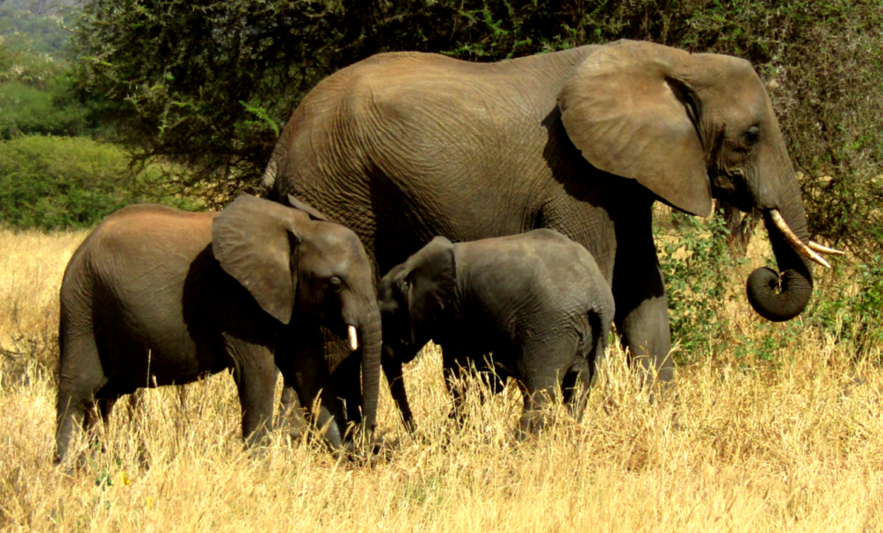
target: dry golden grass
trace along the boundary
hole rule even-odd
[[[106,450],[90,451],[82,438],[77,446],[85,458],[83,467],[69,477],[52,465],[55,387],[42,364],[21,364],[22,356],[4,354],[0,379],[0,528],[11,531],[509,531],[883,531],[883,421],[880,417],[883,373],[872,365],[850,363],[851,356],[827,339],[809,335],[790,344],[777,365],[735,359],[729,350],[679,370],[676,393],[653,405],[638,389],[621,352],[612,348],[582,423],[576,423],[558,408],[540,438],[519,444],[513,438],[521,401],[513,389],[483,405],[471,400],[466,426],[459,429],[446,419],[450,404],[442,384],[439,350],[431,348],[406,371],[420,431],[413,438],[405,433],[384,390],[379,422],[389,448],[386,455],[368,464],[340,460],[308,442],[292,442],[279,431],[262,454],[244,453],[239,436],[239,407],[233,382],[226,373],[189,386],[183,401],[173,388],[146,391],[133,421],[119,406],[100,436]],[[0,333],[4,350],[52,360],[51,335],[57,327],[57,293],[63,267],[83,233],[51,235],[0,233],[3,267],[0,277]],[[734,339],[755,333],[759,322],[741,298],[725,303],[733,318]]]

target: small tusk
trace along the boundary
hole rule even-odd
[[[821,245],[812,241],[809,241],[808,246],[811,250],[821,253],[836,255],[845,255],[845,252],[843,251],[831,248]]]
[[[348,328],[348,338],[350,347],[352,351],[358,350],[358,343],[356,330],[355,326],[351,325]]]
[[[823,258],[800,240],[789,227],[778,210],[772,208],[769,212],[772,221],[780,231],[785,239],[796,251],[828,269],[831,269],[831,265]]]

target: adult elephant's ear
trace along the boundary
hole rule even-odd
[[[672,206],[693,214],[707,216],[711,211],[711,187],[706,168],[706,158],[696,126],[701,111],[699,102],[687,81],[695,66],[695,61],[689,52],[647,42],[621,41],[599,49],[582,62],[559,94],[558,101],[563,123],[570,139],[594,167],[619,176],[635,179]]]
[[[434,323],[452,300],[454,293],[456,280],[453,244],[445,237],[435,237],[430,243],[409,258],[406,263],[405,292],[411,324],[412,345],[418,349],[432,338]]]
[[[284,324],[289,324],[294,305],[295,287],[291,267],[291,249],[298,241],[294,226],[294,218],[298,216],[307,217],[277,203],[242,194],[214,219],[212,229],[212,247],[214,255],[224,270],[246,288],[265,311]]]

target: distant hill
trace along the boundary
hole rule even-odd
[[[61,8],[81,7],[84,0],[0,0],[0,9],[16,10],[31,13],[38,16],[51,16],[58,13]]]
[[[0,52],[5,48],[7,53],[16,52],[20,53],[53,54],[60,53],[69,40],[71,33],[65,26],[65,20],[82,3],[78,0],[0,0]]]

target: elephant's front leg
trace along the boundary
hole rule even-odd
[[[356,425],[361,424],[362,416],[361,361],[362,357],[361,348],[357,351],[352,352],[338,341],[335,345],[340,355],[330,355],[326,351],[326,361],[335,356],[340,362],[333,371],[330,379],[336,395],[342,402],[346,415],[346,423]],[[330,343],[326,342],[325,347],[327,351]]]
[[[303,414],[303,409],[297,396],[297,392],[292,384],[284,380],[284,387],[280,399],[280,411],[277,416],[275,426],[286,430],[291,438],[295,440],[300,439],[304,431],[306,423]],[[279,373],[277,372],[277,380]]]
[[[667,383],[673,380],[674,366],[670,354],[671,342],[668,310],[663,278],[651,237],[649,245],[617,253],[612,290],[616,306],[615,325],[622,338],[623,345],[629,350],[630,362],[638,364],[645,371],[644,380],[649,384],[656,380]]]
[[[408,431],[412,433],[416,431],[416,424],[410,406],[403,378],[402,365],[401,361],[395,360],[392,355],[383,360],[383,370],[389,384],[391,394],[398,409],[402,416],[403,423]]]
[[[283,375],[286,385],[291,385],[296,391],[301,406],[308,411],[311,423],[323,432],[323,436],[332,449],[341,449],[344,445],[346,423],[343,402],[335,392],[325,357],[325,340],[319,326],[314,324],[300,325],[296,324],[282,330],[277,337],[276,352],[276,364]]]
[[[232,361],[233,373],[237,385],[242,413],[242,435],[248,444],[257,444],[262,442],[267,435],[272,425],[276,377],[276,369],[272,352],[268,347],[254,344],[235,338],[225,336],[224,343],[229,357]]]
[[[543,427],[545,420],[545,410],[554,401],[559,382],[557,376],[545,374],[530,375],[522,382],[521,386],[524,399],[524,405],[517,436],[519,440],[523,440],[531,435],[536,435]]]

